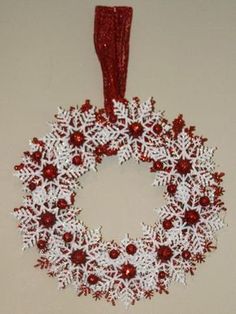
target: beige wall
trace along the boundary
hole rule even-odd
[[[181,111],[184,115],[188,124],[196,125],[199,134],[203,134],[209,138],[209,144],[219,148],[216,154],[216,162],[225,173],[225,201],[229,210],[226,219],[227,227],[219,233],[217,251],[209,256],[207,262],[199,267],[196,276],[189,278],[187,287],[172,285],[168,296],[157,295],[153,300],[141,302],[130,308],[129,313],[161,314],[236,314],[236,251],[235,238],[236,234],[235,185],[235,132],[236,118],[235,101],[236,57],[236,0],[231,0],[138,0],[132,1],[26,0],[0,0],[0,128],[1,146],[0,179],[0,243],[1,247],[0,270],[0,314],[25,314],[126,313],[122,305],[114,307],[102,301],[97,303],[89,298],[76,298],[71,288],[61,292],[56,289],[56,281],[47,277],[45,273],[36,270],[32,267],[37,257],[36,250],[30,250],[23,254],[21,250],[21,239],[10,211],[21,203],[21,183],[11,175],[13,165],[19,162],[21,154],[28,148],[28,140],[34,136],[43,136],[49,129],[46,123],[52,119],[58,105],[66,107],[90,98],[93,104],[101,105],[103,100],[101,73],[93,44],[93,30],[94,8],[96,4],[133,5],[134,15],[132,28],[130,60],[127,91],[127,97],[138,96],[143,100],[152,95],[157,99],[159,109],[166,111],[166,117],[172,119]],[[120,169],[114,160],[109,160],[100,167],[99,175],[92,173],[83,178],[84,189],[81,193],[81,206],[88,209],[82,213],[84,220],[92,227],[103,223],[105,239],[120,238],[128,230],[133,236],[140,233],[139,222],[153,223],[154,219],[152,208],[163,203],[161,193],[150,186],[152,178],[146,169],[131,162]],[[104,190],[109,190],[110,196],[105,198]]]

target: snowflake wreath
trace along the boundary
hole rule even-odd
[[[181,114],[171,124],[166,120],[161,112],[155,112],[152,98],[142,103],[136,97],[131,101],[114,101],[114,113],[117,120],[110,122],[103,109],[95,109],[88,100],[80,107],[71,107],[68,111],[60,108],[50,133],[41,139],[34,138],[30,144],[30,150],[24,153],[23,162],[15,167],[16,174],[23,183],[25,195],[23,206],[14,210],[23,238],[23,249],[37,246],[40,256],[36,266],[46,269],[49,275],[57,278],[61,289],[71,284],[75,287],[78,295],[92,294],[95,299],[104,298],[113,304],[119,299],[127,306],[142,298],[151,298],[155,292],[168,293],[168,287],[171,281],[185,283],[187,273],[194,274],[197,264],[205,261],[206,253],[215,248],[215,234],[223,225],[221,214],[225,209],[220,197],[224,193],[221,185],[223,173],[214,172],[213,154],[215,149],[205,146],[206,139],[194,134],[194,127],[187,128]],[[97,165],[102,162],[104,156],[117,155],[120,165],[133,157],[138,163],[149,163],[151,172],[155,173],[153,185],[165,187],[165,205],[157,210],[158,218],[153,226],[142,224],[142,238],[131,239],[127,234],[121,243],[103,241],[100,229],[91,230],[79,219],[80,210],[74,206],[76,191],[80,187],[79,178],[91,169],[96,170]]]

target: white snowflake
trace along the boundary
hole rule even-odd
[[[58,109],[57,120],[56,122],[52,124],[52,130],[43,140],[51,146],[58,146],[58,143],[62,144],[65,152],[65,160],[69,165],[69,171],[76,176],[81,175],[90,169],[95,170],[96,165],[95,156],[95,150],[97,146],[101,144],[102,140],[101,133],[102,127],[96,120],[96,108],[91,105],[88,109],[84,110],[77,108],[72,108],[68,111],[61,108]],[[82,165],[74,165],[72,161],[74,156],[80,156],[82,161]]]
[[[165,143],[165,147],[153,151],[151,157],[156,161],[158,160],[162,162],[164,170],[157,172],[154,184],[158,186],[168,184],[172,179],[174,183],[181,183],[180,188],[185,188],[189,189],[190,184],[194,185],[197,183],[207,186],[211,185],[213,181],[211,174],[214,169],[214,163],[212,159],[215,149],[204,146],[200,137],[194,137],[188,134],[187,130],[183,130],[178,134],[177,138],[170,137],[166,137]],[[182,174],[181,171],[181,162],[185,164],[185,170],[182,165]]]
[[[96,274],[101,276],[95,257],[98,253],[101,239],[100,229],[93,230],[89,230],[80,222],[78,220],[76,224],[67,223],[64,226],[53,240],[50,249],[44,253],[44,257],[48,259],[52,266],[51,270],[57,278],[59,283],[59,288],[65,288],[69,284],[73,283],[78,291],[84,285],[88,284],[87,279],[90,274]],[[68,231],[73,237],[73,241],[67,243],[63,239],[63,235]],[[101,286],[100,281],[96,287],[96,288]]]
[[[65,224],[76,222],[79,210],[72,206],[62,210],[57,207],[56,198],[55,200],[54,196],[50,199],[48,194],[45,200],[45,195],[38,196],[34,197],[25,197],[23,206],[18,209],[15,209],[14,213],[16,217],[19,221],[19,227],[23,236],[23,249],[35,246],[37,244],[41,241],[49,242],[49,238],[53,237],[53,242],[55,237],[60,229],[64,229]]]
[[[110,149],[118,149],[118,154],[119,162],[122,163],[133,157],[137,160],[142,160],[143,157],[148,157],[149,159],[161,144],[161,137],[153,130],[155,130],[154,126],[158,124],[165,132],[168,128],[160,112],[155,113],[153,110],[153,102],[151,98],[145,102],[141,103],[135,97],[133,101],[126,104],[114,101],[114,112],[117,118],[117,122],[109,125],[104,131],[107,140],[110,144]]]

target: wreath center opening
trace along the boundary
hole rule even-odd
[[[99,165],[97,174],[91,171],[80,178],[80,182],[83,188],[77,192],[76,205],[81,209],[80,218],[85,224],[91,228],[102,226],[103,239],[108,241],[112,240],[119,241],[128,233],[132,238],[141,237],[142,233],[141,228],[141,222],[152,225],[158,220],[158,216],[154,209],[164,205],[163,188],[159,188],[152,186],[153,175],[149,172],[150,165],[142,163],[139,164],[132,159],[119,166],[116,156],[103,159],[105,160]]]

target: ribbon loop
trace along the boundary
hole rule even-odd
[[[103,76],[104,104],[106,112],[110,119],[110,120],[114,119],[113,106],[112,99],[116,100],[123,99],[125,95],[128,65],[130,31],[132,19],[132,7],[115,7],[97,6],[95,12],[94,39],[96,52],[101,65]]]

